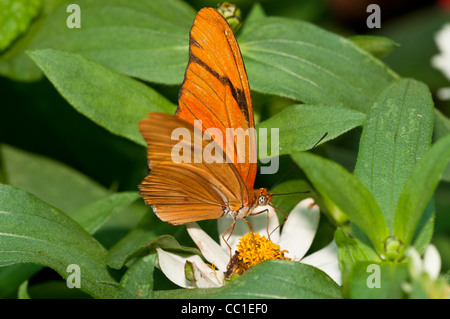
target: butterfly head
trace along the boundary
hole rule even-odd
[[[260,206],[265,206],[269,204],[271,200],[272,196],[272,194],[268,189],[264,188],[259,188],[261,189],[256,189],[254,193],[255,198],[254,199],[255,207]]]

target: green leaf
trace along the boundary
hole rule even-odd
[[[435,202],[432,198],[429,202],[422,215],[417,226],[412,240],[412,244],[419,254],[422,255],[425,251],[431,241],[433,235],[435,222]]]
[[[450,119],[443,114],[437,109],[435,109],[435,137],[434,135],[435,140],[438,140],[450,134]],[[442,179],[443,180],[449,182],[450,182],[450,164],[448,164],[443,174]]]
[[[316,203],[319,199],[319,196],[313,192],[310,185],[306,181],[302,180],[289,180],[279,184],[270,190],[274,193],[271,203],[278,209],[286,213],[288,213],[302,200],[306,198],[312,197]],[[294,193],[294,194],[286,195],[277,196],[277,194],[285,194],[288,193]],[[303,193],[299,193],[295,194],[295,191],[296,192],[305,192]]]
[[[340,228],[337,228],[335,235],[335,240],[337,245],[339,249],[339,257],[340,261],[344,262],[346,267],[354,263],[361,261],[370,261],[381,262],[380,258],[373,249],[357,239],[351,237],[347,234]]]
[[[34,154],[3,144],[0,148],[1,161],[5,182],[28,192],[66,213],[92,235],[116,213],[140,197],[137,192],[125,192],[109,194],[107,190],[95,181],[70,167],[49,158]]]
[[[72,264],[77,264],[81,270],[81,289],[94,297],[101,298],[111,298],[117,290],[113,287],[116,283],[109,273],[105,264],[106,250],[91,236],[76,223],[58,210],[28,193],[7,185],[0,185],[0,266],[12,265],[19,263],[35,263],[50,267],[57,271],[64,278],[68,278],[67,267]]]
[[[307,22],[282,18],[269,17],[254,20],[247,24],[238,38],[252,89],[262,93],[267,93],[290,98],[310,104],[339,105],[351,108],[365,113],[375,95],[397,77],[387,66],[357,46],[349,40],[324,30]]]
[[[69,214],[94,201],[106,196],[108,192],[105,188],[93,180],[72,168],[54,160],[46,157],[24,151],[2,143],[0,146],[0,157],[5,183],[14,186],[31,193],[48,203]]]
[[[399,44],[392,40],[388,38],[381,36],[376,36],[359,35],[355,36],[348,37],[353,42],[359,47],[368,52],[377,58],[381,58],[385,57],[391,53],[395,48],[399,47]]]
[[[318,298],[333,299],[341,298],[341,293],[340,288],[333,280],[320,270],[311,266],[297,262],[278,260],[271,260],[262,262],[253,267],[238,278],[219,288],[199,289],[189,289],[161,291],[154,291],[153,298],[212,298],[249,299],[264,298],[283,299],[287,298],[296,299],[314,299]]]
[[[439,139],[446,136],[450,133],[450,118],[446,117],[442,112],[437,109],[434,109],[435,113],[435,139]]]
[[[42,2],[42,7],[39,14],[30,25],[27,31],[23,34],[10,46],[0,56],[0,75],[8,77],[14,80],[23,81],[28,81],[37,80],[42,77],[42,72],[28,56],[25,52],[29,47],[30,43],[34,41],[35,36],[46,21],[55,8],[65,2],[65,0],[47,0]]]
[[[352,269],[350,285],[350,297],[353,299],[399,299],[404,297],[403,286],[408,277],[408,273],[406,264],[394,263],[387,263],[359,262]]]
[[[126,243],[123,247],[119,244],[120,249],[118,251],[114,251],[108,255],[108,265],[114,268],[119,269],[125,264],[133,259],[142,257],[156,252],[156,248],[160,248],[166,251],[180,254],[185,255],[201,255],[201,252],[196,248],[188,247],[180,245],[174,237],[170,235],[162,235],[152,240],[147,239],[144,245],[138,246],[137,247],[136,242],[130,242],[132,243],[131,247],[135,249],[132,252],[128,251],[128,254],[124,254],[125,250],[122,248],[131,248],[128,244],[130,238],[134,239],[134,237],[130,237],[126,239]]]
[[[91,234],[95,233],[109,218],[139,198],[138,192],[121,192],[112,194],[85,206],[72,214],[71,217],[76,221],[87,231]]]
[[[264,10],[264,9],[260,3],[258,2],[254,4],[253,5],[249,13],[246,15],[245,20],[243,26],[244,29],[246,25],[246,24],[251,23],[251,21],[267,17],[267,15]]]
[[[309,153],[297,153],[292,155],[293,160],[301,167],[311,182],[321,195],[331,201],[368,235],[374,246],[379,253],[383,252],[383,242],[389,235],[388,230],[381,211],[374,198],[363,184],[355,177],[337,164],[331,161]]]
[[[0,58],[0,73],[24,81],[36,80],[43,76],[41,72],[24,52],[28,50],[45,49],[50,48],[78,53],[127,75],[153,82],[169,84],[181,83],[188,60],[188,43],[189,31],[195,16],[195,10],[182,1],[176,0],[154,0],[150,1],[130,0],[81,0],[77,2],[81,9],[81,29],[71,29],[67,27],[66,21],[70,14],[66,12],[68,2],[47,0],[52,4],[42,15],[23,40],[18,42]],[[56,7],[55,2],[62,4]]]
[[[342,279],[344,290],[343,292],[344,296],[349,296],[348,286],[350,282],[350,276],[352,268],[355,264],[362,261],[381,262],[380,258],[373,249],[357,239],[353,238],[348,235],[340,228],[338,228],[335,233],[335,241],[338,248],[338,253],[339,267],[341,271],[342,275]]]
[[[118,242],[109,250],[107,258],[107,265],[112,268],[116,269],[120,269],[131,259],[153,253],[156,247],[160,247],[166,250],[179,253],[200,254],[198,250],[199,249],[184,247],[178,244],[174,237],[165,234],[170,233],[175,234],[179,231],[185,229],[184,225],[174,229],[174,226],[167,224],[158,219],[154,213],[150,212],[143,216],[138,225],[132,229],[129,233]]]
[[[399,199],[395,213],[394,228],[394,235],[403,242],[404,248],[408,246],[412,239],[419,221],[438,184],[444,170],[450,160],[450,134],[435,143],[422,157],[413,169],[405,184]]]
[[[122,278],[115,298],[126,299],[148,299],[152,297],[153,285],[153,272],[156,260],[157,254],[150,254],[140,259],[129,268]]]
[[[197,248],[187,247],[180,245],[174,237],[170,235],[162,235],[155,239],[150,242],[136,251],[133,255],[144,255],[156,252],[156,248],[160,248],[166,251],[175,253],[184,254],[195,255],[193,254],[200,255],[201,253]]]
[[[272,138],[271,129],[275,128],[279,129],[279,137],[276,141],[279,145],[278,149],[274,148],[279,152],[272,154],[266,154],[267,157],[287,154],[307,150],[311,148],[323,137],[325,133],[328,133],[321,143],[331,140],[363,123],[365,114],[347,108],[335,106],[303,105],[294,105],[284,109],[279,113],[265,121],[258,124],[256,129],[267,128],[267,136],[261,135],[261,131],[258,131],[259,143],[264,143],[261,145],[267,145],[267,150],[271,150],[271,144]]]
[[[108,251],[107,262],[108,266],[114,269],[119,269],[124,266],[129,256],[147,244],[152,240],[156,238],[161,230],[167,233],[170,231],[165,228],[166,226],[150,211],[141,218],[141,219],[136,227],[135,227]]]
[[[152,111],[174,113],[175,106],[158,93],[142,83],[122,75],[95,62],[89,60],[80,55],[49,49],[30,52],[29,54],[44,72],[60,93],[75,109],[112,133],[125,137],[141,145],[146,145],[138,129],[138,122],[147,116],[147,113]]]
[[[127,192],[107,195],[107,190],[96,182],[90,179],[72,168],[49,158],[26,152],[4,144],[0,146],[1,162],[6,181],[11,185],[22,189],[33,194],[48,203],[67,213],[91,234],[96,231],[117,212],[127,206],[138,197],[137,192]],[[16,264],[0,268],[0,297],[10,296],[19,286],[23,282],[42,269],[42,266],[33,264]]]
[[[18,299],[31,299],[28,293],[28,280],[25,280],[20,286],[18,290]]]
[[[87,294],[80,289],[68,289],[66,282],[59,280],[49,280],[35,283],[28,288],[31,299],[45,299],[49,300],[58,299],[73,299],[71,300],[80,299],[92,299],[92,297]]]
[[[28,28],[33,18],[38,14],[42,4],[41,0],[8,0],[0,2],[0,52],[6,48],[22,33]]]
[[[109,195],[99,200],[87,205],[80,209],[70,214],[72,218],[91,234],[95,233],[103,225],[115,214],[129,205],[139,197],[136,192],[123,192]],[[4,267],[0,267],[0,297],[4,297],[13,292],[25,279],[29,279],[33,275],[42,269],[43,267],[39,265],[29,264],[17,264]]]
[[[16,264],[3,267],[0,267],[0,298],[12,298],[22,283],[30,278],[35,274],[42,270],[42,266],[34,264]]]
[[[355,175],[373,195],[382,211],[390,232],[392,235],[396,208],[399,197],[405,183],[417,161],[421,158],[431,144],[434,117],[433,112],[433,102],[428,88],[422,83],[409,79],[401,79],[391,84],[376,97],[365,122],[360,144]]]

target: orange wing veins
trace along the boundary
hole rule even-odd
[[[195,120],[202,120],[202,131],[206,132],[210,128],[217,128],[221,130],[223,138],[226,138],[226,128],[241,128],[245,131],[254,127],[254,120],[249,86],[245,68],[238,44],[231,29],[225,19],[215,9],[207,8],[199,11],[190,33],[189,60],[184,81],[179,96],[179,105],[175,115],[193,125]],[[256,140],[254,135],[249,137],[249,141],[245,143],[245,147],[236,147],[236,135],[225,142],[224,152],[230,157],[248,189],[253,189],[256,172],[256,163],[249,162],[253,153],[256,160]],[[238,162],[238,159],[245,159],[244,162]]]

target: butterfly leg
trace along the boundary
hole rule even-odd
[[[266,227],[266,231],[268,235],[268,239],[270,240],[270,238],[271,232],[269,235],[268,225],[269,227],[269,218],[268,209],[267,209],[254,213],[252,213],[248,216],[255,216],[265,213],[267,213],[267,220]],[[252,230],[253,233],[253,230],[250,225],[250,227]],[[249,223],[248,220],[247,223]]]
[[[284,216],[284,221],[277,226],[271,233],[271,234],[276,230],[282,226],[286,221],[288,217],[284,212],[278,209],[269,203],[269,205],[277,211],[283,214]]]
[[[232,249],[230,245],[229,246],[228,241],[232,234],[234,230],[236,223],[236,219],[234,219],[232,223],[225,233],[222,236],[222,238],[228,247],[230,252],[230,260],[232,256]],[[229,238],[225,238],[225,236],[229,233],[230,233],[228,237]]]
[[[253,229],[250,222],[248,221],[247,217],[243,217],[246,222],[248,225],[252,234],[254,233]],[[251,214],[248,216],[253,216]]]
[[[266,230],[268,235],[268,239],[271,240],[270,237],[273,233],[275,231],[283,225],[286,221],[288,217],[284,212],[269,204],[269,205],[277,211],[283,214],[284,216],[284,221],[281,223],[273,230],[269,233],[269,228],[268,230],[269,222],[269,213],[268,209],[263,210],[255,213],[252,213],[248,216],[255,216],[263,213],[267,213],[267,224]]]

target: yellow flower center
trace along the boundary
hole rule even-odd
[[[260,237],[259,233],[248,233],[240,239],[240,243],[238,245],[238,249],[230,261],[227,272],[227,278],[233,274],[241,274],[253,266],[262,261],[276,259],[292,260],[283,254],[289,252],[286,250],[281,251],[280,246],[269,240],[264,236]]]

